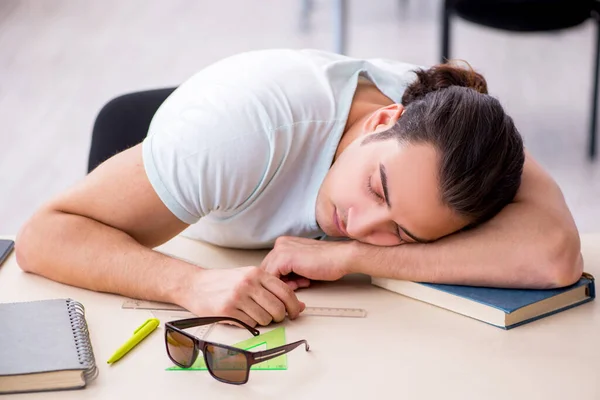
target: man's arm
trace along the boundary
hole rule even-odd
[[[263,261],[262,267],[276,276],[292,275],[317,280],[336,280],[349,273],[363,273],[373,276],[414,281],[499,287],[548,288],[564,286],[574,282],[580,277],[583,267],[578,232],[558,186],[531,157],[527,154],[521,185],[514,202],[505,207],[496,217],[481,226],[426,244],[410,244],[391,247],[380,247],[355,241],[343,242],[329,242],[283,236],[277,240],[274,248]]]
[[[192,266],[169,258],[149,249],[172,238],[188,226],[171,214],[155,193],[147,179],[142,179],[145,174],[141,159],[141,145],[108,160],[74,187],[46,204],[32,216],[19,232],[16,242],[16,254],[19,265],[26,271],[36,273],[61,282],[98,291],[115,292],[138,298],[153,298],[157,300],[172,301],[172,293],[177,293],[181,289],[182,277],[191,271]]]
[[[496,217],[479,227],[447,237],[430,244],[414,244],[385,248],[372,246],[356,242],[351,243],[350,257],[347,266],[351,272],[360,272],[375,276],[416,281],[504,287],[547,288],[565,286],[578,280],[583,268],[578,231],[558,186],[533,158],[527,154],[520,188],[513,202],[504,208]]]
[[[255,267],[238,268],[230,270],[207,270],[151,250],[176,235],[188,226],[177,218],[162,202],[152,187],[143,168],[141,144],[110,158],[73,188],[45,205],[26,223],[17,236],[16,245],[17,260],[21,268],[60,282],[97,291],[116,293],[136,298],[176,303],[199,315],[222,315],[235,317],[251,325],[268,324],[273,319],[281,321],[287,312],[293,318],[297,316],[303,306],[285,283]]]

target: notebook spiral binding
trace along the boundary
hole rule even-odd
[[[85,311],[82,304],[72,299],[66,299],[68,312],[80,364],[86,368],[84,375],[86,382],[93,379],[98,375],[98,371],[90,341],[88,328],[85,318]]]

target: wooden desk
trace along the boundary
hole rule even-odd
[[[600,307],[597,300],[559,314],[507,331],[372,286],[365,276],[353,276],[332,284],[319,284],[298,294],[310,306],[354,307],[368,309],[367,318],[302,317],[295,321],[285,321],[287,340],[307,339],[311,346],[310,353],[299,349],[288,354],[288,371],[251,371],[249,384],[237,386],[220,383],[204,372],[168,372],[164,369],[171,366],[164,349],[162,326],[122,360],[111,366],[105,364],[108,358],[151,313],[146,311],[120,309],[124,298],[114,295],[97,293],[63,285],[20,271],[13,254],[0,269],[0,302],[70,297],[83,302],[100,375],[85,390],[4,396],[8,399],[112,399],[227,398],[294,399],[355,399],[381,398],[416,399],[600,399],[600,382],[598,370],[600,359]],[[214,267],[256,265],[266,253],[218,249],[183,238],[177,238],[161,247],[162,251]],[[583,235],[582,240],[586,271],[600,278],[600,235]]]

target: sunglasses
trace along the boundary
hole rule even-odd
[[[219,381],[232,384],[245,384],[248,380],[251,366],[285,354],[293,350],[302,344],[305,344],[305,350],[309,351],[309,346],[306,340],[302,340],[275,348],[257,352],[249,351],[230,346],[202,340],[182,330],[185,329],[225,321],[234,322],[245,328],[254,336],[258,336],[260,332],[241,321],[231,317],[202,317],[200,318],[192,318],[167,322],[165,326],[165,340],[167,353],[172,362],[182,368],[190,368],[197,359],[200,350],[203,354],[205,363],[210,374]]]

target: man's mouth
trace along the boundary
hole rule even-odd
[[[335,208],[334,211],[334,221],[338,230],[341,235],[341,236],[345,236],[348,237],[348,233],[347,233],[344,221],[339,216],[337,208]]]

